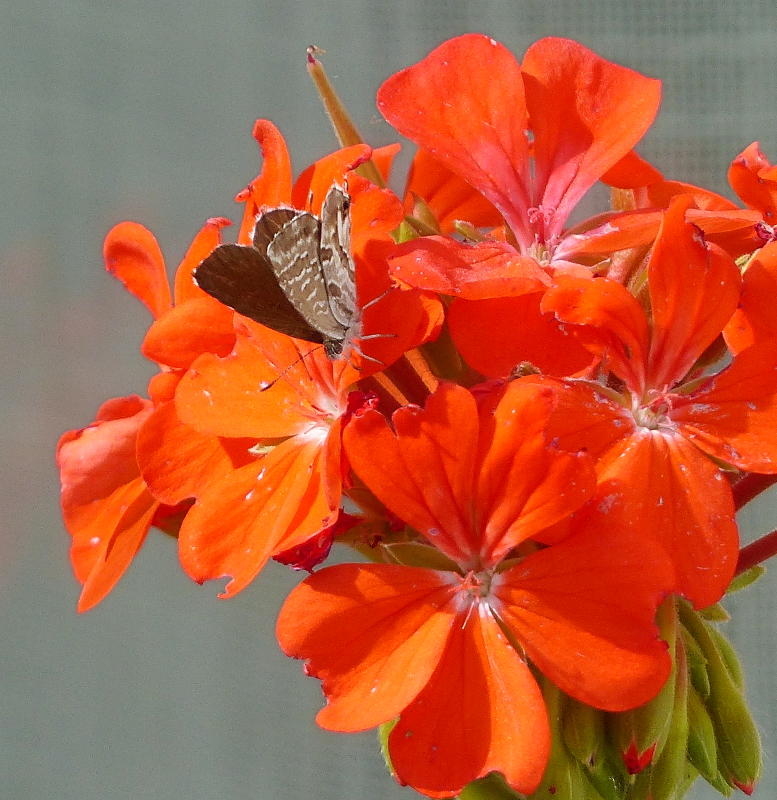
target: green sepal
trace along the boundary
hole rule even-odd
[[[697,612],[702,618],[709,622],[723,623],[730,621],[730,616],[720,603],[715,603],[703,609],[702,609]]]
[[[571,753],[587,768],[592,769],[597,766],[600,754],[603,748],[606,734],[604,712],[572,698],[568,698],[563,711],[562,727],[564,742]]]
[[[585,776],[582,765],[567,749],[564,743],[562,729],[562,721],[564,706],[567,698],[555,685],[540,675],[538,680],[544,696],[550,724],[551,742],[551,750],[548,762],[540,784],[533,794],[528,795],[527,800],[597,800],[604,800]]]
[[[731,643],[719,629],[709,626],[708,632],[713,640],[724,662],[732,680],[739,690],[743,691],[745,682],[744,671],[735,649]]]
[[[701,697],[695,688],[691,685],[688,696],[688,718],[689,722],[688,759],[704,779],[712,785],[715,785],[716,778],[720,778],[717,759],[717,742],[713,722]]]
[[[681,617],[686,628],[699,645],[706,658],[711,690],[706,705],[714,725],[718,748],[718,761],[721,775],[733,787],[753,787],[762,772],[761,744],[759,734],[740,689],[737,685],[718,645],[719,637],[713,635],[709,626],[683,601],[680,605]]]
[[[458,800],[521,800],[525,796],[516,792],[508,786],[501,773],[493,772],[483,778],[472,782],[458,795]]]
[[[762,565],[755,565],[734,577],[726,591],[727,595],[737,592],[751,585],[761,578],[766,572],[766,568]]]
[[[420,542],[399,542],[381,546],[386,554],[390,563],[426,568],[442,571],[451,571],[456,572],[460,571],[459,566],[438,549]]]
[[[403,220],[398,227],[391,232],[392,238],[397,245],[419,238],[419,234],[411,224],[407,220]]]
[[[704,700],[709,697],[710,691],[710,686],[709,677],[707,671],[707,660],[699,645],[693,637],[684,626],[681,626],[681,636],[684,647],[686,651],[686,656],[691,684],[694,688]]]
[[[686,782],[687,772],[686,756],[689,724],[688,715],[688,676],[685,652],[682,641],[678,639],[675,652],[676,676],[673,711],[668,734],[659,754],[651,766],[650,772],[651,800],[679,800],[682,796],[680,792]]]
[[[385,763],[392,777],[396,778],[396,774],[391,759],[389,750],[388,741],[391,732],[399,720],[398,716],[397,718],[388,722],[381,724],[377,729],[381,753]]]

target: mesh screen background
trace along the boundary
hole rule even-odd
[[[117,588],[95,611],[79,618],[74,611],[78,591],[67,562],[68,538],[59,520],[53,447],[60,432],[89,423],[102,400],[143,390],[153,370],[137,353],[149,320],[144,309],[103,272],[100,243],[111,224],[134,218],[155,231],[170,265],[176,265],[203,220],[213,215],[238,216],[232,198],[261,166],[250,133],[255,117],[271,117],[288,137],[297,171],[335,143],[304,70],[304,47],[312,42],[328,51],[323,61],[363,132],[376,146],[393,140],[374,108],[374,92],[387,75],[421,58],[443,39],[472,29],[491,34],[520,56],[532,41],[548,34],[572,37],[615,61],[664,80],[661,114],[639,149],[667,175],[729,194],[725,176],[730,160],[754,139],[777,162],[774,92],[777,23],[773,1],[670,0],[561,2],[354,0],[160,3],[144,0],[104,4],[98,0],[40,0],[4,9],[0,38],[0,183],[4,199],[0,223],[0,327],[4,362],[0,422],[3,484],[0,503],[0,797],[69,800],[265,800],[390,798],[411,797],[385,775],[373,735],[339,736],[317,730],[312,720],[321,702],[319,687],[279,654],[273,638],[273,617],[296,577],[274,564],[234,601],[217,601],[217,587],[192,585],[177,566],[174,543],[154,534]],[[756,797],[777,797],[777,675],[774,644],[777,585],[770,574],[752,590],[728,603],[735,617],[727,630],[741,649],[749,679],[749,694],[765,740],[765,775]],[[741,519],[744,539],[774,528],[775,504],[762,497]],[[695,800],[719,796],[698,785]]]

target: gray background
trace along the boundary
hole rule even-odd
[[[173,542],[155,533],[115,591],[92,613],[76,616],[78,588],[67,562],[68,537],[59,520],[53,449],[60,432],[89,423],[103,399],[141,391],[153,370],[137,352],[149,320],[146,310],[102,271],[101,242],[108,229],[122,219],[136,219],[155,231],[172,269],[206,217],[239,213],[231,199],[256,173],[260,164],[251,129],[255,117],[271,117],[288,137],[297,171],[335,145],[305,72],[305,46],[312,43],[329,51],[324,62],[366,136],[377,145],[393,140],[374,108],[374,92],[386,76],[422,57],[443,39],[472,29],[490,33],[521,55],[530,42],[547,34],[575,37],[604,56],[664,80],[663,108],[641,151],[668,175],[726,192],[725,172],[731,159],[754,139],[777,162],[774,87],[777,47],[774,0],[523,1],[319,0],[315,2],[227,0],[143,1],[38,0],[19,6],[3,0],[0,30],[0,247],[2,360],[0,534],[0,797],[33,800],[193,800],[411,798],[385,775],[371,734],[342,737],[317,730],[312,720],[321,700],[318,685],[280,655],[273,640],[273,616],[296,577],[275,564],[235,600],[218,601],[216,585],[196,587],[179,570]],[[766,769],[757,797],[777,797],[777,677],[774,640],[775,580],[771,574],[735,604],[730,632],[743,651],[752,699],[764,738]],[[775,509],[762,498],[742,523],[746,538],[774,527]],[[703,788],[696,798],[718,796]]]

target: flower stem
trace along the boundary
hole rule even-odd
[[[777,474],[762,474],[750,473],[733,485],[732,488],[736,511],[740,509],[749,502],[772,485],[777,482]]]
[[[337,94],[320,61],[316,57],[316,53],[324,52],[312,45],[307,48],[307,67],[309,75],[314,83],[340,143],[344,147],[364,143],[364,139],[349,115],[344,105]],[[385,181],[373,161],[368,161],[357,168],[355,171],[381,188],[385,188]]]
[[[775,530],[739,550],[740,551],[735,575],[741,574],[756,565],[777,554],[777,530]]]

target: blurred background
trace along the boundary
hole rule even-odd
[[[639,151],[667,175],[727,194],[726,172],[730,161],[754,139],[777,162],[777,115],[774,98],[777,27],[773,0],[319,0],[315,2],[196,0],[180,3],[149,0],[34,0],[26,4],[5,4],[0,32],[0,282],[2,484],[0,509],[0,798],[31,800],[259,800],[409,798],[413,793],[395,786],[382,766],[373,734],[342,736],[317,730],[313,718],[322,701],[319,686],[279,653],[273,637],[274,615],[298,576],[274,563],[235,600],[219,601],[217,585],[196,586],[182,574],[173,541],[155,532],[114,592],[91,613],[76,615],[79,588],[67,563],[68,537],[59,519],[54,447],[62,431],[87,425],[104,399],[143,391],[154,369],[137,351],[150,320],[144,308],[104,272],[100,247],[108,229],[122,219],[138,220],[155,232],[172,271],[206,217],[239,215],[232,198],[261,168],[251,129],[257,116],[273,119],[289,140],[296,172],[337,144],[305,71],[305,47],[312,43],[327,51],[322,61],[365,136],[377,146],[395,139],[374,108],[374,93],[386,76],[420,59],[447,37],[473,30],[491,34],[521,56],[531,41],[550,34],[575,38],[605,57],[664,81],[663,109]],[[750,591],[728,603],[735,617],[727,629],[743,653],[752,703],[764,738],[766,771],[756,797],[777,798],[777,672],[775,647],[777,576],[769,574]],[[762,497],[741,521],[746,541],[777,526],[777,504]],[[720,796],[700,785],[695,800]]]

